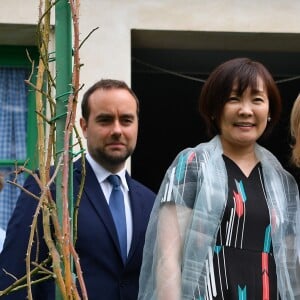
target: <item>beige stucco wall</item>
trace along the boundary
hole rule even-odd
[[[81,61],[84,65],[81,71],[81,82],[88,86],[101,77],[112,77],[121,78],[130,83],[130,51],[131,47],[130,34],[130,29],[153,29],[204,31],[229,31],[262,32],[283,32],[300,33],[300,24],[299,20],[300,0],[268,0],[264,1],[258,0],[247,1],[241,0],[189,0],[185,1],[167,0],[81,0],[80,23],[81,39],[85,38],[94,28],[99,27],[87,41],[81,51]],[[0,23],[19,24],[36,24],[38,19],[38,10],[39,0],[2,0],[0,15]]]
[[[99,27],[89,38],[81,49],[81,61],[84,65],[81,70],[81,83],[88,87],[98,79],[111,77],[122,79],[130,84],[131,70],[131,49],[130,30],[135,29],[201,31],[228,31],[251,32],[281,32],[300,33],[300,24],[299,20],[300,0],[214,0],[188,0],[184,1],[168,0],[82,0],[80,11],[80,29],[82,41],[94,28]],[[38,0],[1,0],[0,23],[19,24],[36,24],[38,19]]]
[[[240,0],[220,0],[216,1],[206,0],[189,0],[185,1],[165,0],[149,0],[145,1],[137,0],[108,0],[104,1],[94,0],[86,0],[81,2],[81,31],[84,36],[92,29],[98,26],[100,27],[93,35],[82,50],[82,60],[85,65],[82,71],[82,79],[89,83],[99,77],[105,76],[120,77],[130,81],[130,29],[156,29],[179,30],[214,31],[295,32],[300,32],[299,14],[300,10],[300,0],[269,0],[265,1],[257,0],[248,1]]]

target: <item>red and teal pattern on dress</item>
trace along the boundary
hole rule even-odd
[[[263,295],[262,299],[265,300],[269,300],[270,298],[270,294],[269,285],[270,287],[269,280],[269,269],[268,265],[269,255],[271,247],[271,227],[272,226],[268,225],[265,231],[264,248],[262,254],[262,281],[263,291]]]
[[[237,236],[240,223],[240,220],[243,216],[243,220],[241,231],[242,231],[240,244],[240,248],[242,248],[243,240],[244,227],[246,214],[245,207],[245,203],[247,200],[247,198],[243,184],[243,183],[244,182],[235,180],[235,183],[237,188],[237,192],[233,190],[235,207],[235,212],[238,218],[238,222],[237,227],[235,241],[235,248],[237,245]]]
[[[247,290],[246,286],[243,288],[241,288],[238,284],[238,296],[239,298],[237,299],[242,300],[247,300]]]
[[[250,299],[271,300],[278,299],[276,279],[276,270],[272,254],[271,237],[271,227],[270,222],[277,219],[273,216],[270,221],[270,215],[267,204],[260,164],[255,166],[249,176],[245,176],[236,164],[228,158],[224,158],[228,174],[228,198],[221,223],[217,235],[217,240],[214,249],[214,258],[213,258],[216,293],[212,298],[208,297],[209,300],[246,300]]]
[[[175,171],[176,178],[178,182],[182,181],[185,177],[186,170],[187,164],[188,164],[192,161],[195,156],[195,152],[188,152],[190,153],[185,153],[180,155],[176,168],[176,173]]]

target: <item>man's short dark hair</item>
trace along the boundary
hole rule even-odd
[[[137,115],[139,115],[139,101],[136,95],[133,91],[124,81],[111,79],[101,79],[101,80],[92,85],[88,90],[84,93],[81,105],[82,115],[83,118],[87,121],[89,118],[90,113],[89,100],[91,94],[95,91],[99,89],[107,90],[116,89],[124,89],[128,91],[134,98],[136,100],[137,108]]]

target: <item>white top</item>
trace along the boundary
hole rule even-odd
[[[0,253],[2,250],[3,246],[6,234],[6,233],[0,226]]]

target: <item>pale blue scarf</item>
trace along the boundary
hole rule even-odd
[[[159,242],[162,238],[160,224],[160,211],[164,203],[176,203],[176,216],[180,229],[183,246],[181,253],[181,285],[179,299],[193,300],[196,289],[201,296],[199,299],[208,299],[207,286],[209,279],[209,272],[212,262],[212,255],[215,244],[216,236],[224,211],[228,195],[227,173],[222,156],[223,152],[219,136],[215,136],[210,142],[201,144],[193,148],[189,148],[181,151],[167,171],[157,196],[148,227],[144,249],[143,263],[140,278],[140,285],[139,300],[157,300],[157,265],[166,258],[161,255]],[[300,285],[299,262],[297,255],[297,243],[300,239],[299,213],[299,197],[297,184],[292,176],[284,170],[276,158],[267,150],[257,144],[255,148],[256,156],[261,161],[266,197],[271,221],[272,230],[271,234],[277,274],[277,283],[280,294],[282,300],[300,299]],[[159,280],[166,280],[163,284],[167,286],[172,274]],[[172,240],[168,246],[172,249]],[[186,213],[187,209],[191,213]]]

